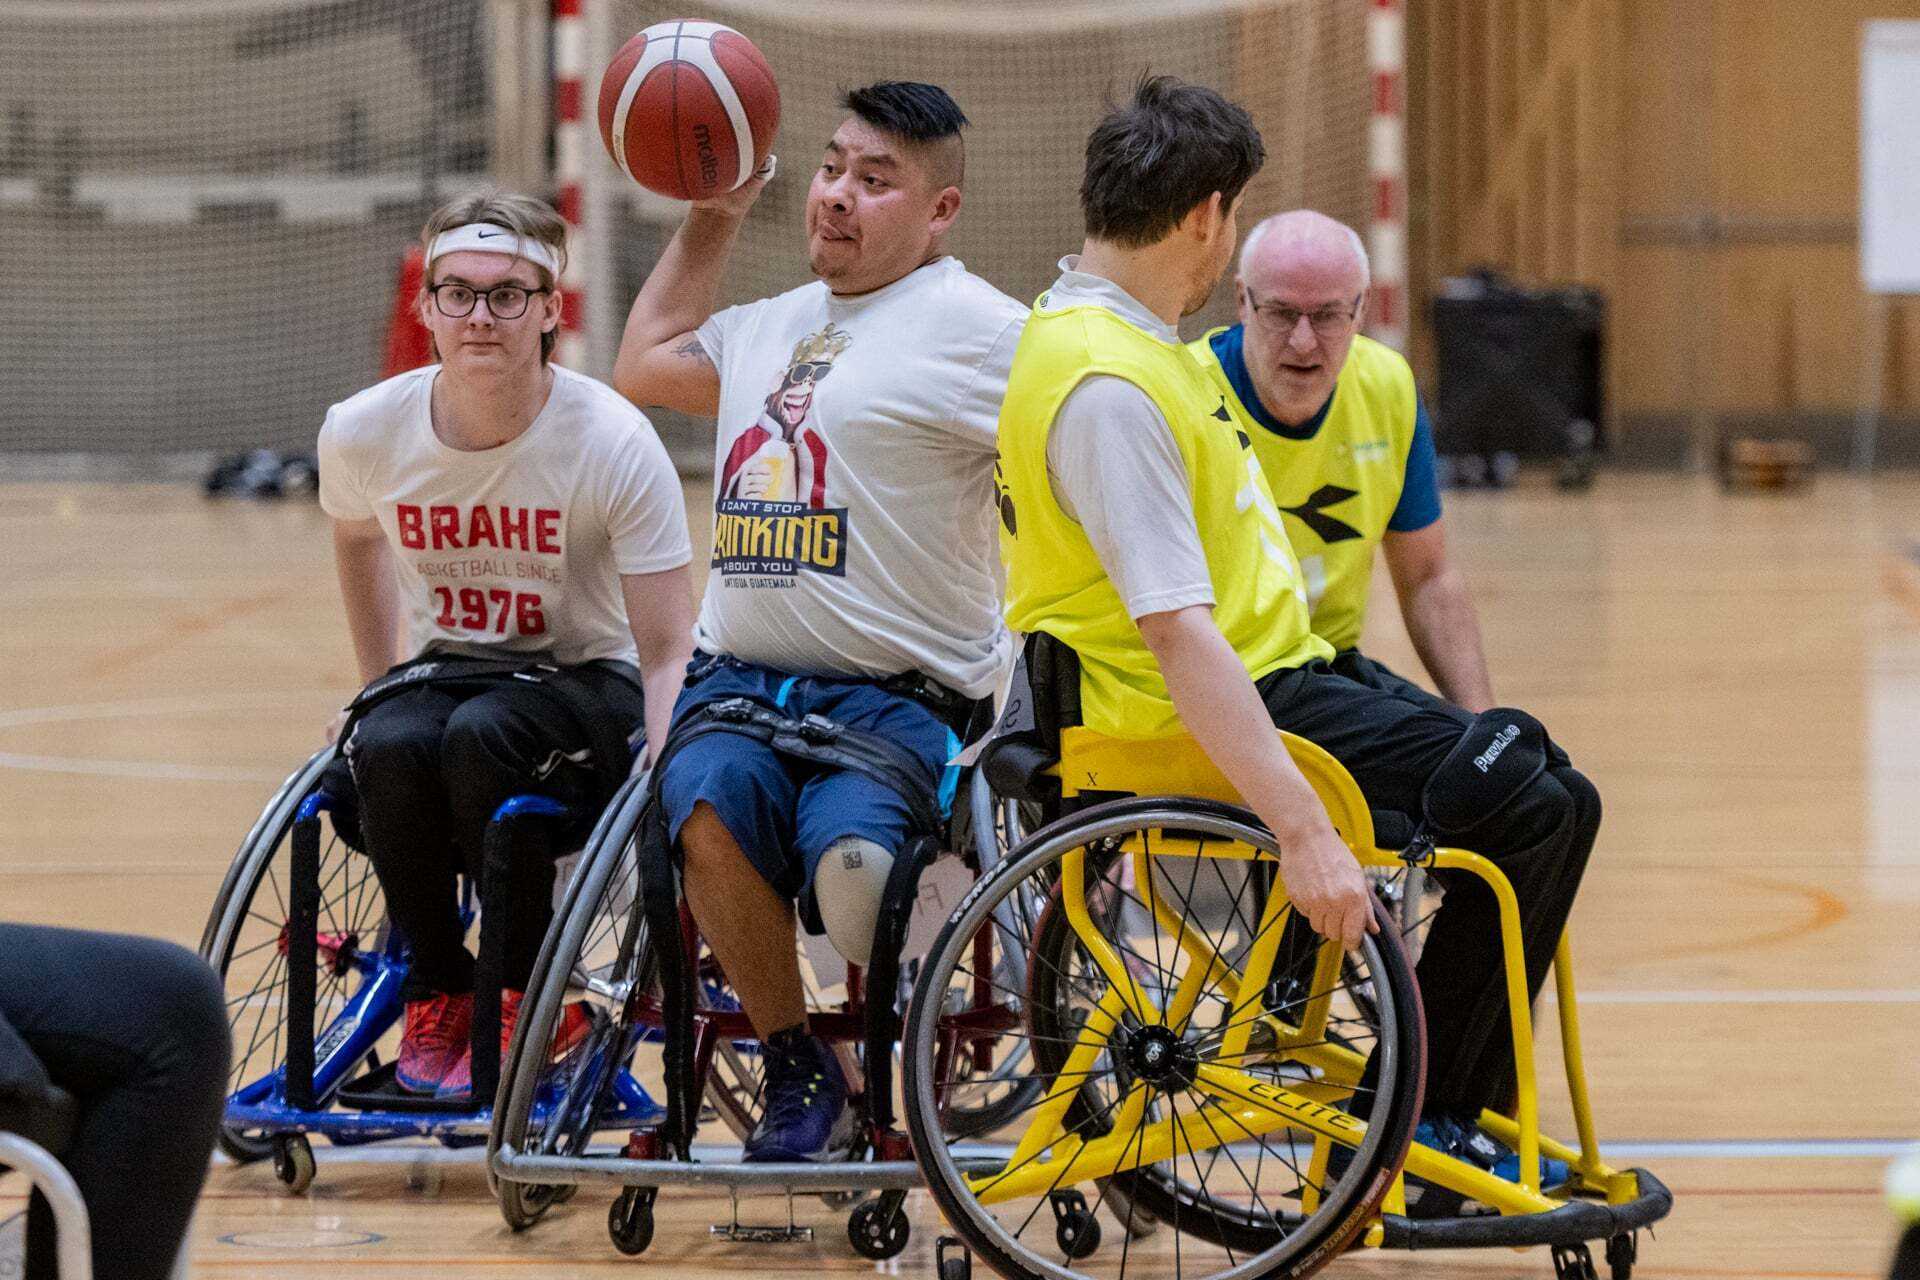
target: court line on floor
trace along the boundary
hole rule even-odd
[[[284,690],[271,695],[225,696],[216,695],[167,697],[107,702],[74,703],[0,710],[0,729],[39,724],[129,718],[146,716],[285,707],[289,698],[330,692],[329,690]]]
[[[1652,1159],[1890,1159],[1914,1147],[1916,1139],[1829,1138],[1825,1139],[1714,1139],[1640,1140],[1602,1144],[1602,1155],[1610,1161]],[[385,1164],[456,1165],[484,1163],[484,1147],[453,1149],[427,1142],[398,1141],[370,1147],[335,1148],[322,1145],[313,1148],[317,1164]],[[695,1144],[695,1158],[718,1161],[737,1158],[737,1148]],[[216,1152],[214,1165],[234,1165],[230,1158]]]
[[[285,710],[290,694],[283,692],[274,696],[226,697],[182,697],[98,703],[87,703],[0,710],[0,730],[38,725],[266,709]],[[0,752],[0,767],[37,772],[147,780],[274,784],[284,780],[285,770],[198,765]]]
[[[1882,581],[1889,593],[1914,621],[1920,622],[1920,543],[1909,546],[1905,557],[1889,554],[1886,558]]]
[[[288,602],[309,588],[302,586],[277,589],[238,599],[223,601],[216,609],[166,621],[153,632],[135,641],[97,656],[79,669],[82,676],[94,679],[121,672],[155,656],[177,649],[189,641],[220,630],[229,624]]]
[[[1652,1005],[1757,1004],[1920,1004],[1920,988],[1894,989],[1756,989],[1602,990],[1580,991],[1577,998],[1580,1005]]]
[[[286,771],[136,761],[106,760],[30,755],[0,752],[0,767],[26,771],[100,777],[130,778],[143,780],[273,784],[284,780]]]

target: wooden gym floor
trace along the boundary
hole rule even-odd
[[[1920,478],[1821,478],[1807,495],[1725,497],[1703,479],[1608,475],[1589,493],[1451,494],[1449,527],[1478,599],[1500,697],[1539,713],[1600,787],[1608,813],[1573,932],[1597,1119],[1614,1162],[1648,1165],[1677,1192],[1676,1212],[1643,1247],[1640,1277],[1869,1278],[1882,1273],[1894,1235],[1878,1186],[1893,1145],[1920,1136],[1920,929]],[[323,517],[312,505],[212,504],[179,487],[0,485],[0,537],[12,584],[0,640],[0,917],[158,934],[193,946],[229,857],[267,794],[311,749],[354,683]],[[724,1197],[664,1191],[654,1247],[639,1261],[620,1260],[604,1237],[606,1194],[588,1191],[526,1236],[512,1237],[493,1208],[477,1158],[424,1146],[322,1154],[319,1180],[307,1198],[287,1198],[265,1166],[215,1169],[191,1247],[195,1271],[214,1277],[408,1276],[870,1272],[845,1242],[842,1218],[803,1198],[797,1212],[818,1229],[812,1245],[721,1245],[706,1235],[729,1212]],[[1550,1277],[1544,1251],[1351,1257],[1330,1275]],[[930,1276],[938,1218],[923,1192],[913,1194],[913,1243],[884,1273]],[[1383,588],[1369,648],[1403,670],[1418,671]],[[1549,1124],[1566,1130],[1564,1090],[1544,1088]],[[0,1186],[0,1219],[21,1208],[20,1186]],[[748,1220],[773,1219],[785,1204],[760,1200]],[[696,485],[689,502],[698,524],[708,493]]]

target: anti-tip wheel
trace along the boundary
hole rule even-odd
[[[1608,1239],[1605,1249],[1605,1258],[1609,1266],[1611,1280],[1630,1280],[1637,1260],[1637,1233],[1624,1233]]]
[[[608,1221],[609,1238],[616,1248],[626,1256],[636,1256],[644,1252],[650,1244],[654,1233],[653,1205],[657,1189],[648,1187],[628,1187],[610,1206]]]
[[[857,1205],[849,1217],[847,1230],[850,1243],[857,1253],[870,1260],[881,1261],[895,1257],[905,1249],[910,1235],[910,1223],[904,1211],[889,1196]]]
[[[303,1133],[276,1135],[273,1141],[273,1166],[276,1176],[291,1193],[297,1195],[304,1194],[311,1186],[316,1174],[316,1161],[309,1141]]]

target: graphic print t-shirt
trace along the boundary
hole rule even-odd
[[[618,575],[661,572],[691,561],[682,489],[664,448],[646,417],[608,386],[556,366],[551,397],[526,431],[507,444],[481,451],[458,451],[442,443],[431,428],[430,395],[438,365],[391,378],[331,408],[319,437],[320,501],[327,514],[343,520],[379,519],[392,549],[411,656],[429,651],[481,655],[548,651],[564,665],[605,658],[637,660]]]
[[[797,674],[884,676],[916,670],[972,697],[987,694],[1012,650],[999,610],[999,574],[992,478],[999,406],[1026,309],[946,257],[872,293],[841,299],[820,282],[714,315],[697,334],[722,376],[716,451],[713,557],[695,638],[699,647]]]

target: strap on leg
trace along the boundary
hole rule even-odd
[[[319,902],[320,809],[326,807],[325,793],[317,793],[301,806],[291,837],[286,950],[288,969],[286,1016],[287,1046],[285,1065],[285,1091],[288,1107],[301,1111],[315,1111],[315,1009],[317,998],[317,921]]]
[[[894,862],[885,888],[867,975],[865,1009],[866,1097],[870,1121],[879,1130],[890,1128],[894,1121],[892,1097],[892,1050],[900,1035],[901,1016],[896,1005],[902,952],[922,870],[941,854],[940,843],[927,835],[912,836]]]

